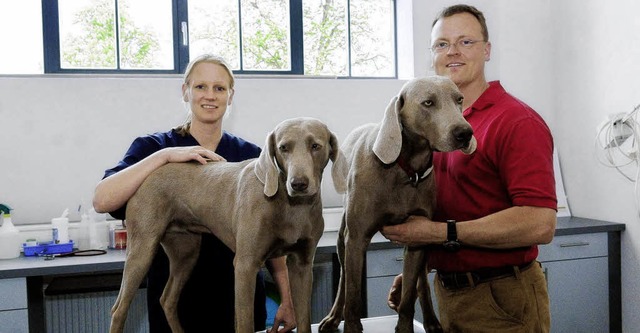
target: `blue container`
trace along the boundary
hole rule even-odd
[[[52,254],[58,254],[63,253],[72,252],[74,246],[73,239],[68,242],[70,243],[56,244],[53,242],[40,242],[36,245],[32,246],[27,246],[27,244],[23,243],[24,256],[36,256]]]

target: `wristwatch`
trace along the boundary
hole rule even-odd
[[[446,251],[451,252],[455,252],[460,249],[460,244],[458,240],[457,235],[456,221],[454,220],[447,220],[447,239],[448,240],[444,241],[443,245]]]

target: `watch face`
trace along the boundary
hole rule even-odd
[[[447,241],[443,243],[445,250],[447,250],[449,252],[453,252],[457,251],[460,247],[460,243],[456,241]]]

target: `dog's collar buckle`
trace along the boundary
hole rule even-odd
[[[410,176],[409,175],[409,179],[408,183],[412,183],[410,184],[414,187],[417,187],[418,183],[424,179],[429,176],[433,169],[433,166],[431,166],[420,176],[417,172]]]
[[[408,165],[404,159],[401,158],[397,160],[397,163],[400,167],[407,175],[410,179],[406,182],[409,183],[414,187],[417,187],[418,183],[428,177],[431,173],[433,169],[433,165],[430,165],[421,175]]]

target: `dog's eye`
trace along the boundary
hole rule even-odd
[[[314,152],[315,151],[321,150],[322,147],[323,146],[317,143],[313,143],[311,146],[311,148]]]
[[[434,105],[434,102],[431,100],[427,100],[423,102],[423,106],[424,105],[428,107],[430,107]]]
[[[281,145],[277,148],[282,152],[288,152],[289,148],[288,146],[283,144],[284,145]]]
[[[459,97],[457,101],[459,105],[460,104],[463,104],[464,99],[461,95],[461,97]]]

